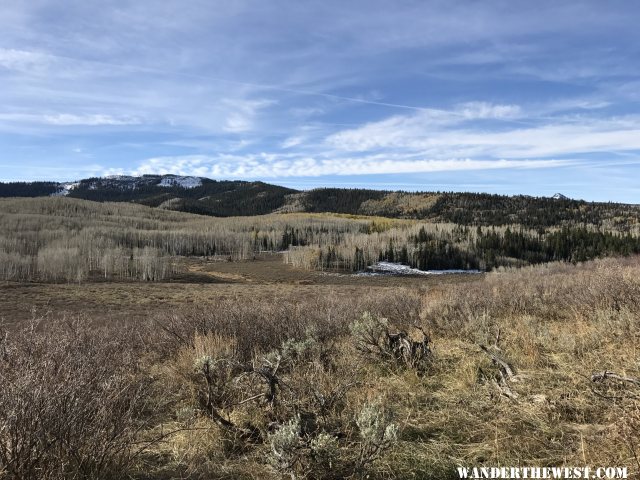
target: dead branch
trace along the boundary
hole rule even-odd
[[[273,406],[275,406],[277,399],[277,395],[278,387],[280,387],[281,383],[280,379],[276,375],[279,364],[279,359],[278,364],[275,368],[268,366],[263,366],[259,368],[252,368],[252,372],[263,378],[266,382],[268,387],[268,392],[264,395],[267,402]]]
[[[432,354],[429,345],[430,340],[425,331],[421,329],[424,336],[422,341],[416,341],[410,338],[407,332],[403,331],[396,333],[387,333],[386,336],[387,343],[386,347],[388,352],[392,354],[396,360],[404,364],[409,367],[414,368],[418,366],[420,362],[428,358]]]
[[[499,347],[499,343],[501,339],[501,330],[499,326],[497,329],[497,330],[494,343],[494,348],[499,351],[501,351],[501,348]]]
[[[511,389],[501,369],[499,373],[500,375],[500,380],[496,383],[499,389],[503,395],[512,400],[516,400],[519,396],[518,394]]]
[[[621,381],[631,383],[635,385],[640,386],[640,379],[629,377],[619,375],[613,372],[608,371],[604,371],[595,373],[591,375],[591,382],[601,382],[607,379],[612,379]]]
[[[5,331],[3,336],[1,330],[0,332],[0,358],[4,361],[8,361],[9,355],[7,346],[9,342],[8,341],[8,331]]]
[[[509,384],[509,380],[514,381],[515,373],[513,367],[506,361],[495,354],[484,345],[480,345],[481,350],[487,354],[492,359],[492,363],[498,367],[498,378],[491,379],[492,381],[501,394],[514,401],[520,396],[512,390]],[[496,338],[496,344],[499,338],[499,332]]]
[[[212,371],[210,362],[208,361],[203,364],[201,371],[207,384],[207,391],[205,396],[201,398],[201,404],[203,408],[216,423],[229,432],[243,440],[254,443],[258,443],[262,440],[258,430],[255,428],[243,428],[226,419],[218,412],[214,399],[214,393],[216,380]]]
[[[499,376],[496,380],[495,376],[489,377],[480,367],[479,372],[480,380],[491,383],[496,389],[502,395],[508,398],[513,401],[515,401],[518,399],[519,395],[511,389],[502,371],[499,371]]]
[[[515,375],[513,367],[507,362],[503,359],[499,357],[488,349],[485,345],[480,345],[480,347],[487,355],[491,357],[493,363],[498,366],[501,372],[506,378],[508,380],[512,380]]]

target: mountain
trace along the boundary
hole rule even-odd
[[[536,229],[565,225],[582,224],[610,226],[623,229],[640,223],[640,206],[610,203],[596,203],[570,199],[559,193],[552,197],[508,196],[479,193],[383,191],[379,190],[324,188],[301,191],[261,182],[233,181],[218,181],[200,177],[169,175],[144,175],[139,177],[123,176],[95,177],[67,183],[45,182],[22,182],[0,183],[0,197],[65,196],[96,201],[131,202],[159,208],[215,216],[244,216],[291,212],[332,213],[429,220],[476,226],[494,226],[519,224]]]
[[[24,182],[0,183],[0,197],[65,196],[96,201],[132,202],[154,207],[215,216],[262,215],[273,211],[285,203],[285,195],[297,192],[291,189],[259,182],[227,181],[218,181],[205,178],[170,175],[144,175],[139,177],[124,176],[95,177],[73,182],[60,183],[50,182]]]

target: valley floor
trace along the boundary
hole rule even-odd
[[[382,297],[400,288],[423,289],[438,289],[453,284],[478,281],[478,275],[457,274],[430,276],[406,275],[363,276],[299,269],[283,263],[281,254],[263,254],[252,260],[230,262],[200,258],[190,258],[182,260],[187,264],[185,272],[165,282],[149,282],[116,280],[106,281],[98,277],[82,283],[46,283],[0,282],[0,318],[11,324],[21,323],[36,316],[82,315],[98,323],[149,318],[177,309],[198,305],[202,306],[220,299],[268,298],[281,297],[301,301],[328,296],[351,297],[373,294]]]

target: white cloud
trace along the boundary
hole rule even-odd
[[[454,112],[469,120],[480,119],[500,119],[517,118],[521,112],[519,105],[498,105],[485,102],[469,102],[458,105]]]
[[[431,143],[430,137],[437,133],[451,131],[466,122],[481,120],[511,120],[517,118],[521,113],[520,107],[516,105],[509,105],[493,104],[485,102],[470,102],[458,105],[453,110],[425,109],[410,115],[395,115],[380,121],[368,123],[361,127],[337,132],[327,137],[326,143],[339,149],[349,151],[365,151],[378,148],[394,147],[427,148]]]
[[[42,118],[44,122],[53,125],[65,126],[80,125],[93,126],[112,125],[136,125],[141,123],[139,119],[128,117],[117,117],[101,114],[88,114],[84,115],[68,114],[57,114],[53,115],[44,115]]]
[[[573,164],[576,162],[565,160],[493,160],[451,159],[435,160],[413,155],[371,155],[360,157],[316,158],[316,157],[292,154],[282,155],[266,153],[245,156],[224,154],[213,156],[200,155],[157,157],[146,160],[136,169],[129,173],[137,175],[152,173],[207,176],[217,178],[265,178],[288,177],[311,177],[327,175],[356,175],[435,172],[474,170],[552,168]]]
[[[473,103],[457,109],[452,114],[440,113],[435,115],[430,112],[420,112],[413,115],[398,115],[376,122],[372,122],[358,128],[342,130],[327,136],[324,143],[340,152],[371,152],[386,150],[423,153],[432,158],[464,157],[483,158],[541,158],[595,152],[620,152],[640,149],[640,117],[635,115],[607,118],[593,118],[581,116],[564,116],[543,121],[527,120],[531,126],[523,127],[519,119],[522,113],[518,107]],[[506,120],[500,127],[484,125],[482,120]],[[458,112],[462,112],[463,119],[457,118]],[[475,121],[467,123],[471,118]]]
[[[33,72],[51,63],[52,59],[50,56],[39,52],[13,49],[0,48],[0,67],[1,67],[11,70]]]
[[[293,136],[284,140],[281,145],[282,148],[285,149],[291,148],[302,144],[305,140],[305,138],[300,136]]]
[[[226,99],[221,103],[227,107],[228,112],[223,129],[227,132],[232,133],[240,133],[250,131],[253,127],[254,121],[260,110],[266,108],[275,102],[267,99],[254,100],[240,99]]]
[[[127,116],[115,116],[104,114],[79,114],[63,113],[41,114],[0,113],[0,121],[21,122],[32,124],[36,124],[58,126],[107,126],[130,125],[137,125],[141,123],[141,119]]]
[[[252,123],[251,119],[244,115],[237,113],[231,113],[227,118],[224,125],[224,129],[226,132],[235,133],[245,132],[250,130]]]

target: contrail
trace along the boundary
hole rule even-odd
[[[236,80],[214,76],[174,71],[158,68],[107,62],[101,60],[83,59],[64,55],[44,53],[47,57],[81,63],[92,64],[123,70],[134,71],[165,76],[175,76],[230,84],[293,94],[319,97],[346,102],[423,112],[448,115],[462,118],[466,117],[463,113],[454,111],[388,102],[384,102],[302,89],[291,88],[274,85]],[[494,118],[491,120],[530,125],[536,122],[510,118]]]
[[[263,89],[302,95],[322,97],[337,100],[393,108],[432,112],[445,112],[442,110],[387,102],[383,102],[314,91],[284,87],[273,85],[242,81],[206,75],[188,73],[177,71],[170,71],[156,68],[114,63],[98,60],[80,59],[64,55],[52,54],[47,54],[48,57],[83,63],[88,63],[126,70],[163,75],[170,75],[205,80]]]

